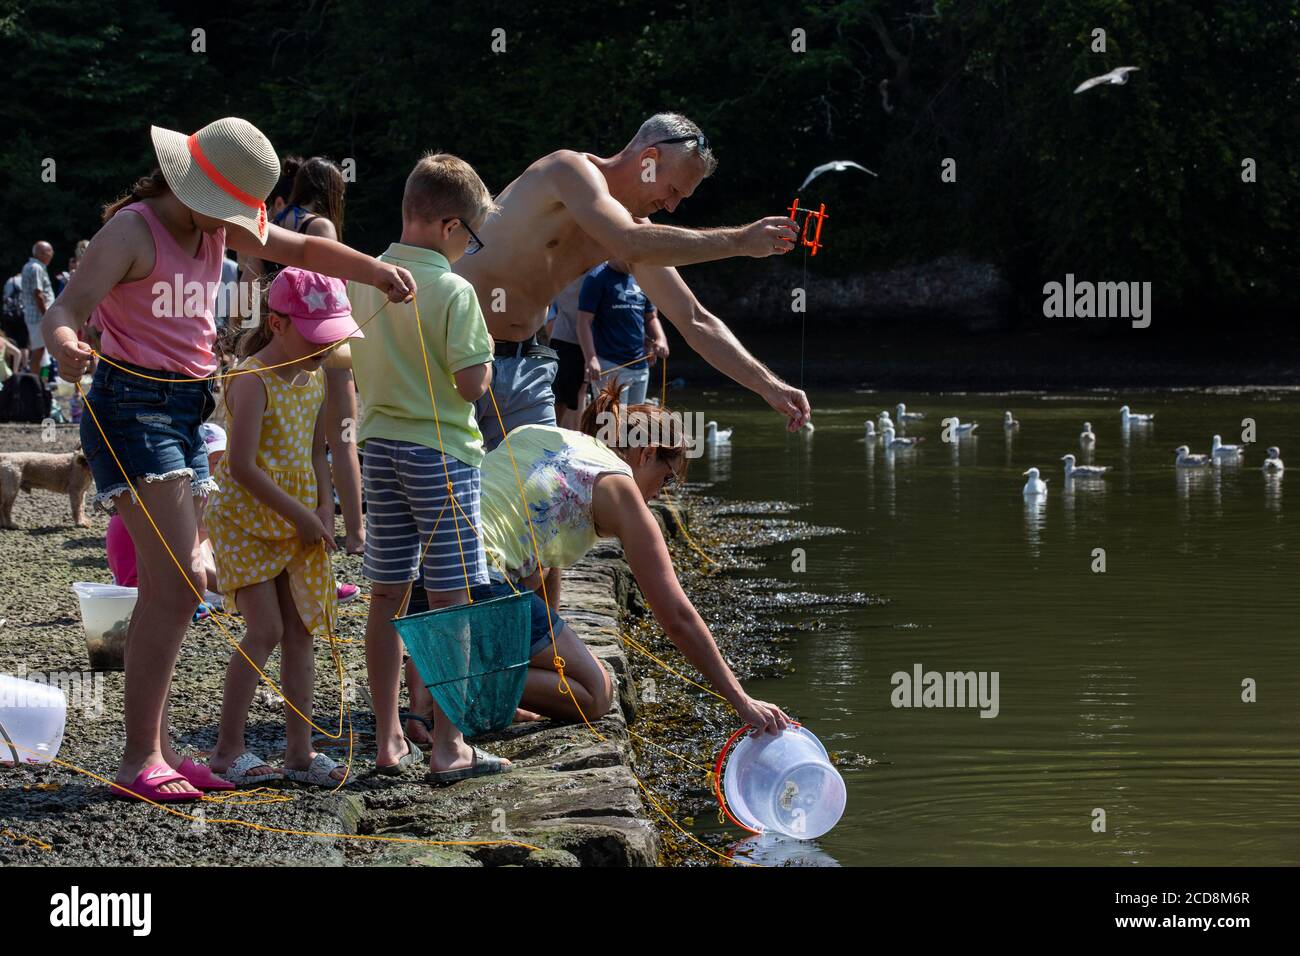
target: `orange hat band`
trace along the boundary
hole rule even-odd
[[[191,134],[187,139],[187,147],[193,159],[212,182],[231,197],[244,204],[258,210],[258,230],[259,236],[266,232],[266,209],[264,201],[251,196],[226,179],[205,155],[197,139],[197,134]]]

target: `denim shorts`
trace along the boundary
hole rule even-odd
[[[552,387],[558,364],[557,359],[543,355],[494,358],[491,387],[492,395],[484,395],[475,404],[475,417],[484,440],[484,451],[492,451],[503,439],[501,425],[503,419],[507,433],[524,424],[556,425],[555,394]],[[496,400],[496,408],[493,404],[492,394]],[[501,419],[497,419],[499,406]]]
[[[206,495],[218,489],[209,472],[206,447],[198,427],[216,408],[211,380],[196,380],[182,373],[146,369],[113,359],[121,367],[168,381],[150,381],[101,361],[97,367],[80,424],[80,439],[97,488],[92,504],[112,514],[114,497],[129,491],[132,483],[189,478],[193,495]]]
[[[552,627],[557,640],[561,630],[565,627],[566,623],[553,608],[549,607],[540,594],[534,591],[531,595],[530,611],[531,615],[531,636],[529,654],[530,658],[551,647],[551,635]],[[508,583],[500,582],[489,582],[488,584],[478,585],[470,589],[471,598],[476,601],[512,596],[515,592]]]

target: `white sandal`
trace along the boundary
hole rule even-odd
[[[332,772],[340,767],[338,763],[323,753],[317,753],[306,770],[294,770],[286,768],[284,772],[285,779],[302,784],[313,786],[334,788],[339,786],[347,780],[346,773],[343,781],[332,777]]]
[[[222,775],[226,780],[239,786],[258,785],[265,783],[284,779],[282,772],[272,770],[270,773],[252,774],[251,771],[260,766],[270,766],[267,762],[251,751],[244,751],[230,766]]]

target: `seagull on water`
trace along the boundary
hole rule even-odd
[[[1095,444],[1096,440],[1096,436],[1092,431],[1090,422],[1085,422],[1083,431],[1079,437],[1081,446],[1090,446]]]
[[[1065,463],[1065,476],[1067,480],[1074,478],[1102,478],[1107,470],[1107,466],[1077,466],[1075,456],[1071,454],[1067,454],[1061,458]]]
[[[731,440],[733,429],[719,430],[716,421],[709,421],[706,425],[706,430],[705,443],[707,447],[714,447],[720,445],[729,445]]]
[[[1125,425],[1132,423],[1142,424],[1152,422],[1154,418],[1154,413],[1132,413],[1127,405],[1123,405],[1120,410],[1122,422]]]
[[[1212,455],[1216,461],[1221,460],[1239,460],[1244,453],[1244,448],[1239,445],[1227,445],[1223,444],[1220,435],[1214,435],[1212,443]]]
[[[1121,66],[1105,74],[1088,79],[1075,88],[1074,93],[1078,94],[1100,85],[1125,85],[1128,81],[1128,73],[1139,70],[1141,68],[1130,66]]]
[[[1020,427],[1020,421],[1014,418],[1011,411],[1007,410],[1004,414],[1003,428],[1007,430],[1012,430]]]
[[[1040,473],[1038,468],[1032,467],[1023,473],[1028,479],[1022,490],[1023,497],[1045,497],[1047,494],[1047,487],[1046,482],[1039,477]]]
[[[879,437],[875,427],[875,423],[871,420],[866,420],[864,424],[865,432],[865,440],[870,443],[876,441],[878,437]]]
[[[1190,454],[1188,446],[1184,445],[1176,448],[1176,467],[1189,468],[1197,468],[1207,466],[1211,464],[1211,459],[1209,455],[1194,454]]]
[[[904,403],[899,402],[896,408],[897,419],[901,423],[912,421],[919,421],[925,419],[925,413],[921,412],[908,412]]]
[[[958,420],[953,427],[953,434],[959,438],[967,437],[971,436],[978,427],[978,423],[962,423]]]
[[[877,178],[877,174],[856,162],[844,160],[837,160],[820,165],[814,168],[799,187],[800,192],[815,179],[828,172],[840,172],[852,169],[856,169]]]
[[[1281,473],[1284,469],[1284,464],[1280,457],[1280,451],[1278,447],[1273,446],[1267,449],[1267,457],[1262,466],[1263,471],[1270,473]]]
[[[924,437],[896,437],[893,427],[887,426],[882,429],[882,443],[884,448],[891,450],[912,448],[924,440]]]
[[[886,410],[882,410],[879,415],[877,421],[877,428],[882,432],[887,428],[893,428],[894,424],[890,418],[889,412]]]

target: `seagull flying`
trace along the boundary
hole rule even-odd
[[[814,168],[800,186],[798,191],[801,191],[815,179],[827,172],[841,172],[850,169],[856,169],[869,174],[874,177],[878,178],[877,174],[856,162],[844,160],[839,160],[826,163]]]
[[[1075,88],[1074,93],[1078,94],[1097,86],[1105,84],[1112,85],[1125,85],[1128,81],[1128,73],[1138,70],[1140,68],[1129,66],[1123,66],[1115,69],[1105,74],[1088,79]]]

